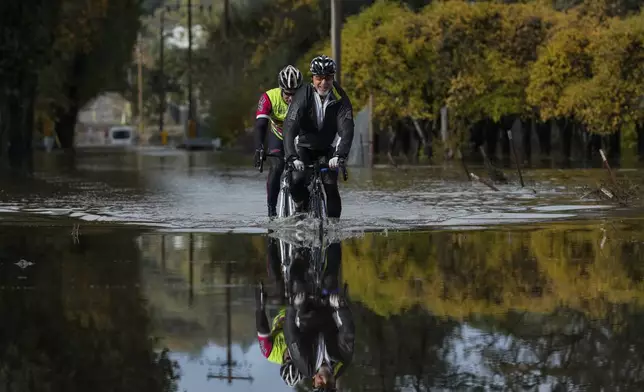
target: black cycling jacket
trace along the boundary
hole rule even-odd
[[[354,349],[355,333],[355,327],[351,311],[348,307],[341,307],[337,310],[329,307],[317,308],[299,316],[309,318],[309,327],[313,327],[311,331],[301,331],[296,324],[297,311],[292,305],[286,308],[286,316],[284,322],[284,335],[288,349],[294,364],[305,377],[313,377],[316,371],[315,367],[317,348],[317,336],[322,331],[328,353],[332,362],[333,371],[337,379],[345,371],[347,366],[352,362]]]
[[[295,145],[295,137],[299,135],[298,146],[313,150],[326,151],[332,144],[337,133],[341,139],[333,156],[347,159],[353,140],[354,128],[353,111],[351,102],[344,90],[334,81],[332,91],[330,92],[332,101],[328,105],[325,111],[322,129],[318,131],[316,106],[314,94],[318,94],[312,84],[306,84],[297,90],[289,107],[283,126],[285,157],[286,161],[292,161],[298,157]]]

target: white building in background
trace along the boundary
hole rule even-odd
[[[104,93],[92,100],[81,109],[78,114],[76,128],[75,144],[79,146],[84,145],[101,145],[106,143],[108,134],[110,128],[117,125],[131,125],[132,121],[132,110],[131,103],[118,93]]]
[[[118,93],[105,93],[97,97],[84,106],[79,113],[77,121],[82,124],[126,124],[132,121],[132,114],[131,103]]]
[[[182,49],[188,49],[188,31],[187,27],[176,25],[170,29],[171,33],[165,40],[166,47],[176,47]],[[208,36],[207,32],[203,26],[199,25],[192,25],[192,49],[198,49],[206,46]]]

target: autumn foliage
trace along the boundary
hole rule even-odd
[[[455,1],[434,2],[418,11],[413,11],[397,2],[380,0],[362,13],[347,19],[342,35],[343,83],[359,107],[366,104],[370,93],[374,93],[376,118],[386,124],[407,117],[435,119],[441,106],[447,105],[456,124],[470,125],[482,119],[498,121],[505,116],[545,119],[573,118],[593,133],[608,134],[643,121],[644,74],[644,17],[642,13],[628,16],[611,14],[608,2],[587,2],[564,12],[555,10],[550,4],[538,1],[513,4]],[[329,44],[320,50],[330,54]]]

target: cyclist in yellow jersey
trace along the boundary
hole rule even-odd
[[[272,324],[269,328],[269,323],[265,309],[265,293],[261,290],[256,291],[256,327],[258,336],[258,340],[261,352],[268,361],[280,365],[280,374],[285,383],[289,386],[292,387],[303,379],[302,375],[292,361],[287,347],[283,329],[286,312],[285,285],[281,270],[281,262],[277,248],[277,240],[273,238],[269,238],[268,255],[268,269],[270,274],[278,287],[282,301],[282,306],[277,315],[273,319]]]
[[[256,113],[255,136],[255,154],[254,163],[255,167],[259,167],[265,140],[267,149],[266,158],[270,165],[267,181],[267,200],[269,217],[275,217],[280,184],[280,178],[285,166],[282,129],[282,125],[288,111],[288,107],[295,92],[302,84],[302,73],[292,65],[288,65],[279,72],[278,79],[279,87],[266,91],[259,99]],[[267,134],[270,122],[270,130]]]

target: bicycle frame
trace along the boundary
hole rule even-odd
[[[280,191],[278,195],[277,212],[279,218],[285,218],[292,215],[295,210],[295,204],[290,194],[291,172],[290,168],[286,168],[282,174]],[[288,272],[290,264],[290,260],[292,257],[292,250],[290,245],[280,240],[279,243],[280,258],[284,277],[288,279]]]
[[[282,175],[281,182],[280,191],[278,195],[277,212],[279,218],[284,218],[290,216],[294,213],[295,209],[295,204],[292,198],[290,193],[291,179],[291,174],[292,172],[290,168],[285,168],[285,169]]]
[[[328,168],[320,168],[319,162],[316,162],[313,166],[313,171],[312,178],[308,185],[310,201],[309,206],[309,216],[322,220],[327,219],[327,197],[322,180],[322,173],[328,171]]]

